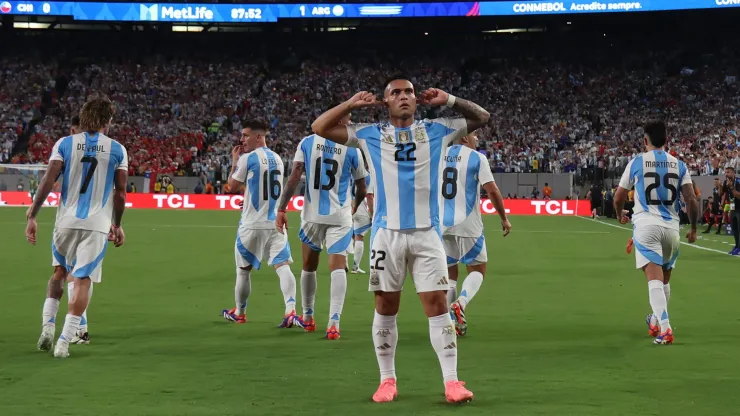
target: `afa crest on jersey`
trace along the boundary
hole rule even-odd
[[[429,139],[426,130],[423,126],[417,126],[414,130],[413,135],[414,133],[414,141],[420,143],[426,143]]]

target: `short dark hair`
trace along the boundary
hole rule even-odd
[[[735,172],[735,168],[731,166],[728,166],[724,169],[727,170],[732,170],[730,171]]]
[[[269,129],[269,127],[267,123],[259,120],[249,120],[251,121],[247,121],[242,124],[242,128],[247,128],[253,130],[259,130],[267,132]]]
[[[411,82],[410,77],[409,77],[404,74],[400,73],[397,73],[386,79],[385,83],[384,83],[381,91],[385,91],[385,90],[388,86],[388,85],[394,81],[401,80],[403,80]]]
[[[74,116],[71,120],[71,126],[79,126],[80,122],[80,117],[78,116]]]
[[[644,131],[648,138],[651,145],[655,147],[664,147],[667,141],[666,126],[663,120],[651,120],[646,123],[644,127]]]
[[[545,183],[545,186],[548,186],[548,183]]]

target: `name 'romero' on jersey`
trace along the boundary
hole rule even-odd
[[[49,161],[63,161],[61,192],[61,199],[57,210],[55,228],[80,229],[108,233],[112,222],[113,204],[110,197],[114,186],[115,170],[128,170],[128,161],[126,149],[116,141],[100,133],[80,133],[60,139],[54,144]]]
[[[240,228],[251,229],[274,229],[277,207],[283,187],[283,178],[284,166],[280,156],[266,147],[260,147],[251,152],[241,156],[237,163],[237,168],[232,177],[234,179],[245,184],[244,201],[240,223]]]
[[[442,214],[442,225],[445,234],[467,237],[480,237],[483,232],[483,225],[479,205],[482,186],[494,180],[488,161],[481,153],[459,144],[448,147],[445,156],[441,178]]]
[[[422,229],[439,226],[439,205],[440,175],[443,157],[447,146],[454,140],[467,134],[467,126],[465,118],[441,118],[430,120],[418,120],[408,127],[395,127],[388,123],[376,124],[356,124],[347,126],[348,134],[348,146],[361,147],[368,159],[376,197],[373,226],[393,230],[403,230]]]
[[[311,135],[301,140],[295,155],[294,162],[304,163],[305,168],[306,182],[304,205],[302,212],[302,220],[308,222],[332,225],[352,226],[352,187],[355,179],[363,178],[367,175],[361,153],[356,148],[352,148],[329,141],[317,135]]]
[[[620,181],[619,186],[628,190],[635,188],[634,197],[635,203],[632,221],[635,227],[646,225],[656,225],[679,230],[679,215],[680,205],[679,194],[683,185],[693,183],[685,164],[663,150],[654,150],[642,154],[629,162]]]

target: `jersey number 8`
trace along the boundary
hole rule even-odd
[[[679,181],[679,176],[674,173],[668,173],[663,176],[661,182],[661,175],[655,172],[646,172],[644,175],[645,179],[651,179],[654,181],[646,186],[645,191],[647,205],[660,205],[669,206],[676,202],[678,195],[677,188],[671,182],[671,180]],[[660,187],[662,181],[662,184],[670,193],[668,200],[652,199],[651,195],[653,190],[655,190]]]
[[[443,170],[442,195],[444,198],[449,200],[454,199],[457,193],[457,186],[458,172],[457,168],[452,167],[448,167]]]

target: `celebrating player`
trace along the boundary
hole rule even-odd
[[[26,239],[35,246],[37,229],[36,217],[59,175],[63,176],[60,202],[57,211],[52,247],[54,272],[49,281],[42,316],[42,333],[38,342],[38,349],[46,351],[51,350],[55,333],[55,319],[64,290],[63,285],[68,276],[74,277],[73,290],[69,295],[69,309],[62,332],[53,351],[56,358],[69,357],[69,344],[78,333],[88,302],[93,282],[100,282],[102,273],[102,263],[110,233],[116,247],[123,245],[125,236],[120,224],[125,207],[128,162],[127,153],[124,147],[106,135],[114,113],[113,103],[106,97],[96,97],[84,104],[80,113],[80,132],[58,140],[53,148],[48,167],[35,198],[27,213]]]
[[[479,206],[481,186],[485,189],[501,219],[504,236],[508,235],[511,229],[505,210],[502,196],[495,182],[487,159],[475,150],[478,142],[478,136],[474,132],[456,140],[447,150],[443,166],[441,190],[442,200],[441,212],[443,231],[443,241],[447,259],[450,287],[447,293],[447,301],[451,306],[451,314],[456,324],[457,335],[464,336],[467,330],[465,308],[481,287],[486,272],[487,254],[485,242],[484,229]],[[457,297],[458,263],[466,264],[468,274],[464,281],[460,297]]]
[[[643,270],[648,281],[650,303],[653,313],[646,318],[650,335],[655,337],[654,344],[672,344],[675,338],[669,321],[668,307],[671,274],[679,254],[680,239],[679,232],[679,187],[685,199],[691,228],[687,236],[688,241],[692,243],[696,240],[696,233],[699,209],[691,178],[684,163],[665,152],[666,136],[666,127],[663,121],[650,121],[644,127],[646,152],[633,159],[626,167],[615,196],[614,205],[621,223],[629,222],[623,209],[629,190],[635,187],[635,205],[632,220],[634,229],[633,240],[636,251],[636,267]]]
[[[296,282],[289,265],[293,262],[287,237],[275,229],[276,210],[283,186],[283,176],[284,166],[280,157],[266,146],[265,138],[268,132],[268,127],[264,122],[254,121],[245,124],[242,134],[242,146],[235,146],[232,152],[232,168],[228,183],[231,189],[239,189],[245,183],[244,201],[235,244],[236,277],[235,292],[235,308],[221,311],[226,320],[238,323],[245,323],[247,302],[251,291],[250,273],[253,268],[260,269],[263,258],[267,257],[269,265],[274,267],[279,278],[285,306],[285,314],[279,327],[292,327],[296,319],[295,308]]]
[[[289,179],[278,210],[276,225],[278,230],[282,233],[288,224],[286,212],[287,206],[300,181],[301,175],[305,170],[306,182],[306,190],[299,237],[302,241],[303,267],[301,274],[301,288],[303,313],[302,324],[307,332],[315,332],[314,303],[317,283],[316,272],[322,245],[327,248],[331,279],[329,319],[325,337],[332,340],[340,339],[340,320],[347,288],[346,252],[352,240],[353,233],[352,220],[353,209],[352,205],[356,206],[365,198],[365,179],[367,175],[362,157],[358,149],[336,144],[316,135],[311,135],[301,140],[295,155],[293,171]],[[353,178],[358,188],[354,202],[348,199]],[[350,115],[348,114],[338,122],[343,126],[349,123]]]
[[[373,398],[375,402],[391,402],[397,395],[395,367],[394,363],[398,334],[396,321],[401,293],[407,270],[411,275],[429,321],[430,339],[441,365],[445,386],[445,395],[449,402],[470,401],[474,396],[457,377],[457,340],[445,293],[449,286],[444,250],[439,229],[439,183],[441,162],[446,148],[451,141],[479,128],[489,120],[489,113],[479,106],[438,89],[429,89],[421,93],[418,98],[422,104],[437,106],[445,105],[463,114],[465,118],[446,118],[416,121],[417,96],[413,84],[405,77],[397,76],[385,83],[383,102],[377,101],[375,95],[365,91],[357,93],[347,101],[321,115],[311,126],[315,133],[339,143],[361,148],[368,157],[376,194],[371,243],[369,290],[375,292],[375,312],[372,333],[382,381]],[[377,105],[388,106],[390,123],[339,125],[340,121],[354,109]]]
[[[364,236],[370,228],[372,224],[372,217],[374,198],[374,193],[369,173],[365,178],[366,193],[364,201],[358,205],[352,219],[353,224],[354,244],[351,248],[353,256],[353,266],[351,270],[351,274],[363,274],[366,272],[360,267],[364,252]],[[357,193],[357,185],[353,180],[352,187],[352,195],[354,200]],[[365,168],[368,169],[367,160],[363,157],[365,164]]]

